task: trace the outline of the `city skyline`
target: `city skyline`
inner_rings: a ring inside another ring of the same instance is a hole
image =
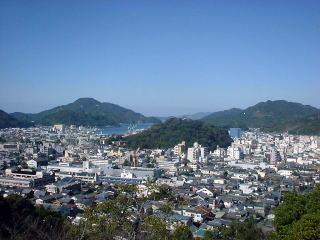
[[[320,0],[314,0],[54,0],[0,0],[0,239],[54,239],[69,240],[84,239],[93,240],[116,239],[141,240],[204,240],[227,239],[265,240],[294,239],[305,240],[316,239],[320,232],[320,103],[319,98],[320,80]]]
[[[117,104],[148,116],[166,116],[218,111],[234,107],[245,108],[262,101],[283,99],[320,108],[318,97],[320,66],[320,36],[319,15],[320,5],[319,1],[183,1],[140,1],[52,1],[0,1],[0,74],[1,78],[0,99],[0,109],[9,112],[35,113],[72,102],[81,97],[91,97],[100,101]]]

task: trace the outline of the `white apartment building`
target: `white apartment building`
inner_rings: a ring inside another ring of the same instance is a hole
[[[195,142],[193,146],[194,147],[188,148],[187,159],[192,162],[203,162],[205,159],[207,155],[207,152],[205,147],[203,147],[196,142]]]
[[[228,157],[233,160],[239,160],[241,156],[241,153],[239,148],[234,146],[230,146],[229,148],[228,146],[227,153]]]

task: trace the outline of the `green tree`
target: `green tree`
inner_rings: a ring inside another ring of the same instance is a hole
[[[320,239],[320,215],[318,214],[306,214],[298,221],[293,223],[291,230],[285,238],[286,239],[294,239],[313,240]]]
[[[131,239],[134,234],[131,226],[132,224],[129,218],[130,214],[126,206],[130,205],[132,202],[127,198],[125,196],[119,195],[116,199],[100,204],[97,206],[93,206],[85,209],[84,215],[86,220],[81,222],[78,226],[73,227],[68,236],[72,239],[95,239],[99,240],[106,239],[113,239],[117,236],[118,237],[127,238]]]
[[[191,231],[188,226],[184,225],[178,225],[174,231],[172,233],[172,240],[192,240],[193,238],[192,232]]]
[[[292,239],[307,240],[320,239],[320,208],[319,210],[320,202],[320,188],[318,185],[315,190],[311,192],[303,194],[291,193],[286,194],[283,201],[277,208],[275,211],[275,223],[276,231],[272,238],[275,239],[285,239],[287,240]]]
[[[154,189],[152,193],[151,193],[149,198],[155,200],[168,199],[172,199],[173,195],[172,190],[170,187],[164,186],[159,186],[153,185]]]
[[[6,161],[4,161],[3,166],[2,164],[1,170],[4,170],[8,168],[8,165]]]
[[[304,196],[303,195],[299,195],[296,193],[288,193],[284,196],[284,200],[283,202],[275,211],[275,215],[276,215],[275,219],[274,224],[279,234],[285,236],[290,229],[291,225],[294,221],[298,221],[305,212],[305,208],[306,200]]]
[[[218,229],[216,230],[209,231],[209,230],[205,232],[204,239],[205,240],[218,240],[222,239],[222,234],[221,230]]]
[[[7,199],[0,197],[0,239],[54,239],[61,240],[66,238],[67,229],[68,225],[66,223],[65,219],[57,212],[49,211],[41,207],[37,207],[33,206],[31,202],[25,199],[20,196],[12,196]]]
[[[124,138],[128,147],[135,149],[139,147],[144,148],[167,148],[172,147],[177,144],[183,141],[186,141],[186,147],[190,147],[196,142],[207,147],[211,150],[215,149],[217,145],[222,147],[226,147],[230,145],[232,141],[228,133],[225,129],[219,128],[201,121],[197,121],[186,119],[179,119],[173,118],[168,120],[164,123],[155,125],[149,129],[142,132],[138,134],[128,136]]]
[[[139,226],[139,234],[141,239],[148,240],[166,240],[170,239],[170,235],[167,230],[166,228],[166,224],[160,219],[153,216],[149,216],[144,219],[143,223]]]
[[[220,227],[215,230],[211,231],[206,231],[204,238],[204,240],[261,240],[265,239],[265,237],[261,230],[257,228],[256,224],[254,223],[253,219],[250,219],[243,222],[234,222],[228,227]]]
[[[135,194],[137,193],[137,186],[132,184],[120,184],[116,186],[118,187],[118,193],[122,193]]]

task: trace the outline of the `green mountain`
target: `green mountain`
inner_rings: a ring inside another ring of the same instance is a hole
[[[218,126],[227,127],[255,128],[262,128],[263,130],[267,130],[279,125],[283,124],[288,121],[296,120],[304,118],[310,115],[315,114],[319,111],[318,109],[308,105],[303,105],[299,103],[289,102],[282,100],[275,101],[271,101],[261,102],[244,110],[240,111],[240,109],[233,109],[221,112],[217,115],[212,114],[201,120],[214,124]]]
[[[274,127],[270,129],[270,131],[277,132],[281,132],[286,131],[290,133],[290,134],[305,135],[320,135],[320,111],[316,114],[305,117],[301,119],[291,120],[281,124],[279,124]]]
[[[27,127],[32,125],[25,121],[19,120],[7,113],[1,110],[0,111],[0,128],[20,127]]]
[[[160,117],[156,117],[162,122],[164,122],[171,118],[188,118],[192,120],[199,120],[211,114],[211,112],[197,112],[199,113],[189,114],[176,116]]]
[[[80,98],[74,102],[69,104],[56,107],[52,109],[41,112],[36,114],[12,113],[11,115],[21,120],[32,121],[36,124],[43,125],[64,124],[71,125],[91,125],[93,126],[116,125],[120,123],[138,123],[136,122],[144,123],[149,122],[156,123],[160,122],[157,118],[153,117],[146,117],[141,114],[112,103],[102,103],[92,98]]]
[[[242,112],[242,110],[238,108],[232,108],[232,109],[221,111],[216,112],[212,113],[209,115],[201,119],[202,120],[207,122],[212,123],[218,126],[224,126],[226,118],[229,119],[234,116]]]
[[[131,148],[167,148],[171,147],[185,140],[188,147],[192,146],[195,141],[202,145],[207,147],[211,150],[216,149],[216,146],[226,147],[230,145],[232,141],[227,131],[221,128],[213,126],[210,124],[197,120],[183,119],[172,118],[163,123],[154,125],[150,128],[138,134],[132,135],[125,138],[125,141],[127,141],[127,146]]]
[[[211,112],[199,112],[197,113],[184,115],[178,116],[178,118],[182,118],[184,117],[188,118],[192,120],[199,120],[211,114]]]

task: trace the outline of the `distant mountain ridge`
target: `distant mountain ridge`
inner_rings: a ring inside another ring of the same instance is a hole
[[[298,120],[305,119],[305,121],[300,122],[299,126],[303,128],[302,123],[306,123],[308,120],[308,116],[310,116],[318,113],[320,110],[316,108],[309,105],[305,105],[298,103],[290,102],[283,100],[270,101],[270,100],[265,102],[261,102],[253,106],[247,108],[243,110],[239,109],[232,109],[215,113],[212,114],[202,119],[203,121],[211,123],[217,126],[226,127],[256,128],[260,128],[267,131],[276,130],[280,131],[284,131],[290,127],[290,121],[293,125],[293,122]]]
[[[19,127],[27,127],[32,125],[29,122],[21,120],[19,120],[16,118],[7,113],[2,110],[0,110],[0,129],[2,128]]]
[[[230,118],[242,112],[242,110],[238,108],[232,108],[232,109],[215,112],[211,113],[210,115],[206,116],[203,118],[201,120],[212,123],[218,126],[224,126],[225,122],[227,117]]]
[[[156,123],[160,122],[157,118],[153,117],[146,117],[141,114],[112,103],[103,103],[96,100],[92,98],[80,98],[74,102],[69,104],[56,107],[49,110],[46,110],[36,114],[29,114],[17,112],[10,114],[14,117],[20,120],[28,121],[32,121],[36,124],[43,125],[63,124],[72,125],[89,125],[93,126],[116,125],[120,123],[135,123],[139,122],[144,123],[150,122],[151,123]]]
[[[200,120],[217,126],[227,128],[231,127],[252,128],[260,128],[265,131],[280,132],[288,131],[290,133],[297,134],[320,135],[320,127],[319,114],[320,110],[309,105],[305,105],[298,103],[290,102],[283,100],[261,102],[245,109],[233,108],[228,110],[211,113]],[[26,127],[34,124],[43,125],[51,125],[60,123],[70,125],[85,125],[94,126],[117,125],[120,123],[129,123],[138,122],[145,123],[147,122],[156,123],[160,122],[159,118],[151,117],[146,117],[141,114],[112,103],[102,103],[92,98],[81,98],[70,104],[60,106],[34,114],[29,114],[17,112],[10,114],[10,115],[0,110],[0,128],[11,127]],[[185,115],[185,117],[190,118],[190,116],[197,117],[204,113],[196,113],[198,114]],[[168,118],[162,118],[163,121]]]
[[[211,114],[211,112],[199,112],[192,114],[188,114],[175,116],[161,117],[156,117],[162,122],[164,122],[169,119],[174,118],[184,118],[182,117],[188,118],[192,120],[199,120]]]
[[[199,120],[211,114],[211,112],[196,112],[198,113],[191,114],[181,115],[177,117],[181,118],[184,117],[188,118],[192,120]]]
[[[275,132],[287,132],[291,134],[304,135],[320,135],[320,111],[316,114],[312,115],[302,118],[294,120],[284,122],[284,123],[276,125],[276,126],[270,129],[270,131]]]

